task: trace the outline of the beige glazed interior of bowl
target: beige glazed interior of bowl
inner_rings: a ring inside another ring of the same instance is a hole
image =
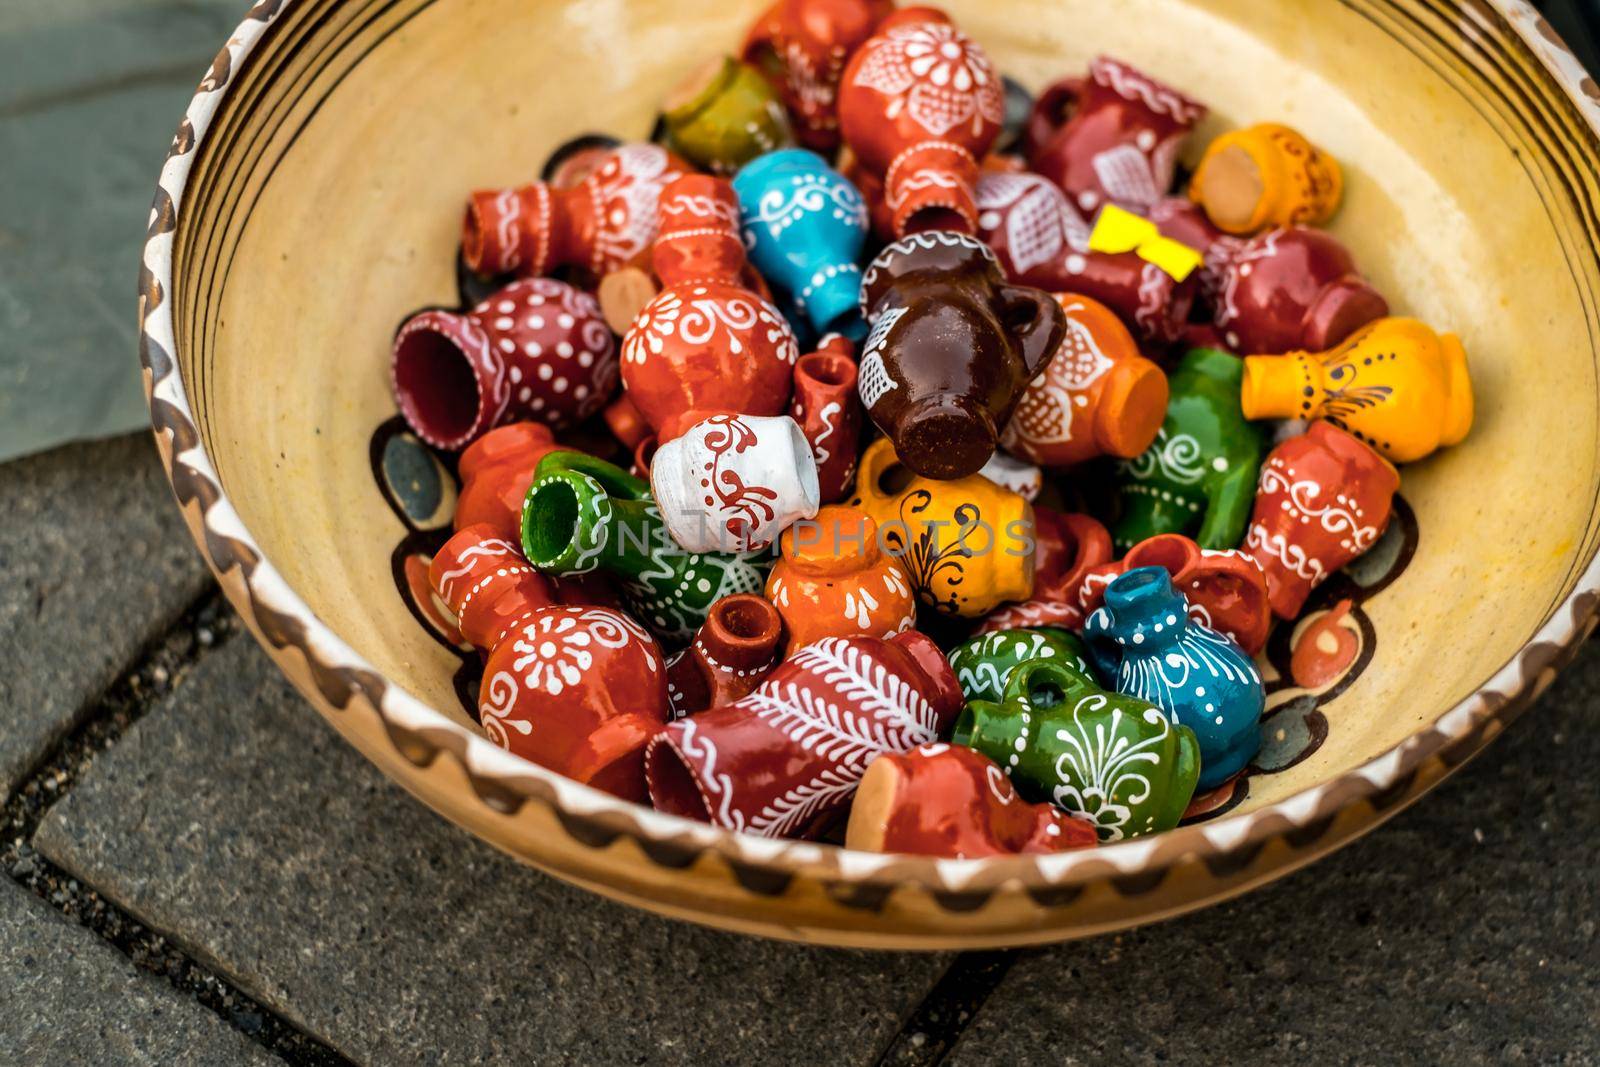
[[[389,553],[404,531],[375,485],[368,450],[375,427],[395,414],[386,365],[390,335],[419,306],[455,303],[454,252],[467,191],[530,181],[559,142],[587,131],[646,137],[662,92],[710,55],[735,48],[761,0],[691,4],[653,0],[350,0],[299,11],[273,44],[278,68],[228,135],[198,158],[174,257],[175,344],[195,418],[226,493],[265,555],[320,619],[393,683],[467,724],[451,682],[459,661],[425,632],[398,598]],[[946,6],[1006,72],[1035,89],[1103,51],[1124,58],[1212,106],[1190,156],[1219,130],[1264,119],[1294,124],[1345,164],[1347,200],[1333,227],[1395,308],[1462,335],[1475,384],[1478,420],[1467,442],[1403,471],[1403,494],[1417,515],[1418,551],[1396,583],[1363,605],[1378,639],[1375,657],[1356,683],[1325,708],[1329,738],[1307,761],[1253,785],[1242,811],[1273,803],[1379,755],[1440,716],[1509,660],[1569,592],[1595,549],[1600,458],[1593,301],[1595,251],[1561,206],[1561,180],[1528,130],[1451,52],[1464,23],[1438,5],[1289,0],[954,0]],[[235,72],[237,94],[265,76],[260,64]],[[1583,153],[1570,128],[1541,134]]]

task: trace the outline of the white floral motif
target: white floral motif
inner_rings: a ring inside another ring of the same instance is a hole
[[[962,33],[946,23],[928,22],[897,26],[865,45],[866,51],[853,82],[895,98],[885,113],[892,121],[903,112],[932,136],[939,137],[970,121],[975,133],[986,122],[995,126],[1003,121],[1004,99],[1000,81],[984,51]]]
[[[681,173],[670,166],[670,158],[665,150],[655,145],[632,144],[619,147],[588,183],[595,217],[598,225],[594,250],[590,266],[597,274],[632,259],[646,249],[655,239],[658,223],[658,207],[661,190]]]
[[[518,654],[511,669],[522,674],[522,682],[529,689],[556,696],[569,687],[578,685],[594,663],[594,648],[620,649],[631,641],[650,642],[648,635],[626,616],[603,608],[543,610],[523,625],[511,648]]]
[[[1091,227],[1056,185],[1037,175],[988,172],[980,175],[976,188],[980,231],[986,238],[1004,223],[1007,258],[1011,260],[1010,276],[1020,276],[1041,265],[1055,261],[1069,251],[1087,253]]]
[[[882,353],[892,327],[907,313],[905,307],[893,307],[878,316],[864,345],[858,373],[858,393],[865,409],[869,411],[888,393],[898,388],[900,383],[889,374],[884,364]]]
[[[1145,722],[1163,727],[1161,733],[1132,744],[1118,732],[1123,712],[1113,707],[1110,722],[1096,724],[1092,731],[1082,716],[1098,714],[1110,703],[1104,695],[1094,694],[1079,699],[1072,711],[1072,729],[1058,729],[1055,737],[1069,747],[1056,761],[1055,771],[1060,783],[1052,791],[1052,799],[1059,806],[1090,818],[1105,841],[1123,839],[1133,806],[1144,802],[1151,795],[1150,775],[1162,762],[1157,751],[1170,734],[1170,723],[1158,708],[1147,708],[1142,715]],[[1131,785],[1131,792],[1120,801],[1116,799],[1117,791]]]

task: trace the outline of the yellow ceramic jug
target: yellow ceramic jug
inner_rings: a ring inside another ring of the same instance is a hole
[[[1003,602],[1025,600],[1031,595],[1034,575],[1034,517],[1032,507],[1023,497],[978,474],[943,482],[918,476],[901,464],[889,439],[879,439],[863,453],[858,474],[856,495],[849,503],[863,510],[876,522],[882,551],[898,558],[922,601],[944,614],[974,617],[984,616]]]
[[[1265,123],[1223,134],[1209,145],[1192,179],[1189,194],[1218,228],[1236,235],[1252,234],[1271,226],[1319,224],[1329,219],[1338,207],[1342,194],[1342,173],[1337,161],[1319,150],[1297,131],[1282,125]]]
[[[1291,352],[1280,356],[1247,356],[1241,393],[1243,412],[1248,419],[1288,418],[1323,419],[1342,428],[1398,464],[1418,460],[1440,447],[1459,443],[1471,428],[1474,404],[1464,350],[1456,334],[1438,334],[1416,319],[1390,317],[1373,322],[1325,353]]]

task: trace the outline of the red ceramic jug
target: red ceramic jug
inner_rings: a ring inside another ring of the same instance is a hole
[[[1320,352],[1333,348],[1361,327],[1389,314],[1385,298],[1362,279],[1348,250],[1332,235],[1309,228],[1273,229],[1249,241],[1221,243],[1211,269],[1215,274],[1214,321],[1232,351],[1253,354],[1279,354],[1294,350]]]
[[[859,452],[863,413],[858,394],[858,372],[851,342],[837,333],[822,339],[817,351],[801,357],[795,366],[793,399],[790,413],[809,442],[817,464],[820,500],[824,504],[836,503],[846,497],[852,489]]]
[[[461,454],[457,467],[462,481],[453,524],[457,531],[476,525],[488,525],[497,537],[513,543],[519,541],[522,505],[538,462],[545,454],[560,449],[549,427],[536,422],[518,422],[495,429],[478,439]]]
[[[784,640],[783,621],[775,606],[758,595],[734,593],[715,602],[690,646],[673,657],[668,667],[668,690],[674,719],[738,700],[757,688],[779,663]]]
[[[743,59],[763,72],[778,91],[792,120],[796,136],[804,146],[825,153],[835,150],[839,142],[837,102],[839,84],[848,59],[872,34],[880,22],[894,9],[893,0],[779,0],[752,25],[744,44]]]

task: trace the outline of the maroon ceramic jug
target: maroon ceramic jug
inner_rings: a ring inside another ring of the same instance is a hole
[[[690,646],[672,658],[668,666],[668,693],[674,719],[740,699],[758,687],[779,663],[784,640],[783,621],[775,606],[759,595],[734,593],[715,602]]]
[[[1386,299],[1361,277],[1348,250],[1334,237],[1319,230],[1297,227],[1272,230],[1246,242],[1229,242],[1218,246],[1214,265],[1207,265],[1215,274],[1214,320],[1230,350],[1253,354],[1279,354],[1293,350],[1320,352],[1336,346],[1359,328],[1388,314]]]
[[[649,744],[645,760],[651,799],[658,810],[769,838],[814,835],[847,806],[868,764],[881,753],[906,753],[916,746],[933,742],[951,726],[962,704],[962,693],[947,660],[930,637],[911,630],[886,641],[872,638],[828,638],[804,647],[781,664],[760,687],[740,700],[667,724]]]
[[[810,444],[817,465],[820,500],[823,505],[842,501],[853,488],[863,416],[858,390],[858,371],[851,342],[839,334],[830,334],[820,342],[818,350],[801,357],[795,367],[791,414]]]
[[[1065,336],[1065,316],[1053,296],[1035,289],[1008,284],[993,254],[982,242],[958,233],[937,231],[909,236],[885,248],[863,274],[862,303],[872,328],[863,349],[859,370],[859,395],[868,414],[893,442],[900,461],[916,473],[934,479],[954,479],[977,473],[994,453],[1000,434],[1028,383],[1043,370]]]

